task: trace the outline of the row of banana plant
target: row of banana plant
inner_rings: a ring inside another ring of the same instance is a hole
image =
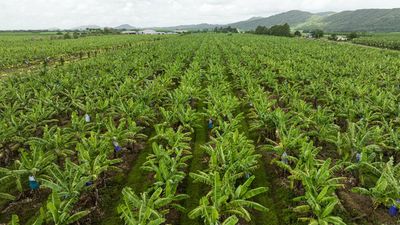
[[[240,102],[234,95],[226,73],[218,46],[213,46],[209,59],[209,67],[206,76],[208,97],[206,101],[207,105],[206,114],[210,118],[209,125],[211,140],[208,144],[203,146],[207,154],[206,159],[209,167],[205,170],[189,173],[195,182],[199,182],[209,186],[209,192],[199,200],[199,206],[189,212],[189,217],[193,219],[200,218],[204,224],[213,225],[218,224],[229,225],[238,224],[240,220],[250,221],[252,212],[250,209],[265,211],[268,209],[253,200],[253,197],[257,196],[267,191],[266,187],[251,188],[254,178],[251,174],[257,167],[258,160],[261,156],[255,153],[254,145],[248,140],[244,134],[240,132],[241,128],[242,114],[238,113]]]
[[[340,166],[331,166],[331,159],[321,160],[318,155],[320,149],[315,147],[306,135],[302,134],[296,123],[290,124],[290,116],[281,109],[277,104],[277,100],[272,98],[269,93],[266,93],[260,84],[260,80],[256,77],[252,76],[252,71],[244,66],[240,66],[239,62],[240,58],[229,57],[231,74],[236,81],[237,88],[243,92],[243,100],[248,103],[249,109],[248,118],[250,118],[250,129],[258,133],[259,138],[258,141],[265,144],[264,149],[276,152],[280,156],[280,160],[275,159],[273,162],[280,167],[289,172],[290,187],[299,189],[304,194],[292,200],[301,204],[292,210],[303,215],[297,219],[313,224],[344,224],[343,220],[339,217],[332,215],[333,211],[339,200],[335,193],[336,188],[341,187],[340,182],[341,178],[334,177],[334,173]]]
[[[36,169],[28,173],[23,171],[33,158],[47,158],[38,167],[57,168],[63,173],[66,166],[80,165],[83,158],[77,150],[83,139],[104,140],[111,150],[106,159],[112,160],[114,142],[133,150],[136,145],[107,131],[113,127],[126,127],[133,123],[137,129],[166,121],[158,129],[174,128],[176,133],[192,132],[198,118],[205,116],[214,126],[209,157],[214,153],[224,157],[232,151],[216,151],[215,146],[231,147],[225,140],[235,143],[234,137],[246,143],[240,128],[243,119],[249,120],[251,130],[259,134],[257,144],[275,152],[281,160],[275,162],[289,173],[288,181],[300,197],[295,199],[301,205],[294,210],[302,212],[302,219],[314,223],[341,223],[340,219],[334,216],[337,211],[338,199],[335,192],[346,191],[356,186],[355,191],[372,197],[376,206],[399,207],[397,172],[399,163],[400,125],[398,104],[400,76],[398,69],[400,65],[399,53],[315,41],[245,35],[232,36],[220,35],[193,35],[168,39],[152,43],[144,43],[127,50],[119,50],[111,54],[49,70],[45,68],[34,76],[12,77],[1,81],[0,102],[0,157],[1,175],[17,178],[20,171],[25,179],[34,172],[41,184],[46,183],[48,172]],[[204,211],[199,217],[219,223],[230,217],[227,223],[235,223],[241,215],[223,210],[226,203],[213,205],[209,194],[201,204]],[[216,181],[219,173],[220,181],[224,180],[224,175],[219,169],[219,158],[215,157],[215,162],[208,161],[210,176]],[[198,114],[194,107],[186,107],[206,98],[206,115]],[[197,44],[204,48],[193,58],[189,57]],[[241,176],[229,187],[232,191],[245,178]],[[248,105],[249,114],[239,114],[242,104]],[[5,180],[1,180],[2,186],[17,186]],[[218,218],[208,212],[215,210],[222,212]],[[205,79],[207,87],[203,92],[200,79]],[[235,98],[232,86],[242,91]],[[189,64],[191,68],[181,77],[183,68]],[[245,144],[239,152],[245,152],[252,148]],[[154,140],[167,149],[165,140]],[[349,179],[357,179],[356,184],[348,184]],[[8,192],[1,197],[13,198]],[[27,185],[21,182],[22,190],[26,190]],[[179,88],[172,92],[168,92],[179,84]],[[139,130],[134,140],[142,136]],[[348,182],[344,189],[339,183]],[[217,186],[209,184],[211,190]]]
[[[7,185],[11,180],[16,182],[18,189],[22,192],[26,187],[21,181],[29,175],[34,178],[35,182],[40,183],[42,188],[49,188],[52,192],[47,204],[41,211],[35,223],[39,224],[44,221],[52,221],[56,224],[70,224],[87,215],[91,211],[85,210],[74,214],[74,205],[81,201],[82,193],[88,189],[94,193],[96,199],[94,206],[98,207],[98,186],[103,183],[107,173],[114,169],[118,169],[115,165],[123,160],[115,158],[117,152],[130,150],[135,151],[135,142],[146,137],[141,133],[143,128],[136,124],[149,125],[156,119],[158,105],[162,104],[161,100],[174,85],[173,79],[185,66],[183,62],[186,57],[193,53],[188,49],[185,56],[180,48],[173,52],[169,52],[158,60],[165,61],[162,69],[159,64],[154,64],[145,74],[135,70],[135,76],[131,75],[138,65],[117,64],[121,68],[115,68],[113,77],[108,77],[106,73],[102,76],[87,76],[91,73],[96,72],[107,71],[107,67],[102,67],[100,71],[93,66],[103,65],[106,59],[102,58],[79,65],[69,67],[54,71],[48,71],[45,75],[49,79],[55,79],[65,71],[72,73],[78,73],[86,68],[87,75],[68,80],[71,85],[75,84],[77,88],[73,89],[61,88],[66,92],[70,91],[74,96],[70,98],[62,98],[61,102],[72,108],[76,108],[78,112],[71,110],[71,121],[65,121],[60,124],[42,121],[42,125],[35,127],[36,134],[26,134],[27,138],[22,142],[29,147],[20,151],[21,157],[9,168],[2,168],[0,172],[6,175],[0,180]],[[39,89],[35,75],[27,79],[27,86],[35,85]],[[128,54],[124,51],[118,55],[106,56],[110,58],[117,56],[135,58],[136,54]],[[175,62],[168,62],[171,55],[178,54],[181,58]],[[49,98],[60,98],[61,94],[56,92],[54,95],[48,94]],[[97,89],[102,86],[110,86],[101,93]],[[14,199],[10,194],[3,194],[3,197]],[[134,62],[146,62],[150,59],[143,59]],[[33,101],[45,101],[40,98],[34,98]],[[109,81],[105,84],[101,84],[98,80]],[[138,90],[134,93],[130,92],[131,88]],[[20,104],[31,104],[21,100]],[[23,108],[17,108],[18,111],[24,112]],[[157,48],[167,48],[160,44]],[[149,54],[142,57],[155,57]],[[34,89],[32,93],[41,93]],[[61,114],[66,112],[60,109]],[[83,92],[78,92],[78,87]],[[159,76],[161,72],[164,76]]]
[[[179,204],[180,201],[189,198],[188,194],[181,193],[178,188],[182,183],[186,176],[187,163],[191,157],[191,137],[194,133],[194,127],[201,121],[202,115],[196,111],[196,102],[202,98],[202,92],[198,84],[202,82],[199,74],[200,68],[197,62],[198,58],[197,53],[204,51],[204,44],[196,53],[193,60],[183,76],[177,77],[177,83],[180,85],[172,91],[170,91],[164,100],[166,107],[161,107],[159,111],[161,118],[161,123],[155,126],[155,135],[149,140],[152,141],[152,153],[147,156],[147,161],[140,167],[151,174],[154,180],[147,190],[137,195],[132,187],[125,187],[122,192],[123,199],[122,203],[118,206],[118,211],[125,224],[134,225],[142,224],[144,225],[151,224],[156,225],[168,223],[167,216],[172,209],[184,214],[186,209]]]
[[[300,57],[306,55],[302,48],[297,47],[295,52],[271,39],[272,43],[264,42],[269,48],[268,52],[254,52],[254,48],[247,47],[251,44],[237,40],[227,52],[231,54],[228,58],[234,61],[232,67],[239,85],[243,86],[248,96],[248,101],[252,108],[249,117],[256,120],[252,123],[252,127],[267,137],[268,148],[277,151],[280,155],[287,154],[297,157],[291,163],[297,162],[304,150],[308,148],[310,152],[315,152],[314,158],[327,159],[334,158],[336,166],[331,166],[330,176],[334,177],[339,169],[342,174],[347,171],[356,169],[361,184],[365,186],[365,176],[377,182],[368,188],[355,188],[354,191],[373,196],[374,201],[387,206],[398,205],[398,196],[389,190],[397,184],[391,177],[396,177],[391,169],[387,169],[389,165],[393,166],[394,160],[389,160],[389,156],[397,156],[399,132],[396,116],[398,114],[395,100],[399,94],[395,83],[397,79],[394,67],[400,62],[392,57],[385,59],[385,69],[375,61],[377,56],[370,57],[373,64],[364,64],[360,65],[354,62],[362,59],[352,53],[347,55],[349,49],[335,49],[341,57],[345,57],[351,61],[341,68],[333,67],[342,60],[337,56],[327,63],[322,56],[324,51],[311,57]],[[322,49],[325,47],[305,42],[300,44]],[[290,156],[279,163],[283,167],[291,161]],[[327,76],[330,72],[329,67],[336,69],[336,76]],[[320,69],[318,75],[311,76],[315,67]],[[338,181],[343,180],[338,176],[332,187],[338,187]],[[318,166],[322,169],[328,167],[316,160]],[[348,76],[349,71],[358,72],[357,76]],[[301,43],[287,43],[292,48]],[[271,47],[271,43],[278,44],[281,48]],[[324,200],[309,196],[301,199],[313,199]],[[324,194],[328,194],[334,192],[328,189]],[[379,198],[376,192],[379,188],[381,197]],[[240,49],[236,48],[239,44],[245,45]],[[339,199],[335,196],[333,206]],[[305,148],[311,141],[313,146]],[[354,48],[355,53],[363,50]],[[363,66],[369,68],[368,74]],[[302,206],[296,210],[307,208]],[[243,58],[249,59],[243,63]],[[366,86],[365,80],[370,80]],[[333,48],[331,45],[324,48]],[[356,86],[350,89],[349,85]],[[240,56],[235,60],[240,51]],[[309,160],[315,160],[312,156]],[[386,171],[383,175],[380,171]],[[294,55],[290,56],[289,51]]]
[[[156,38],[142,35],[140,36],[112,35],[80,38],[78,39],[69,39],[65,40],[61,39],[51,40],[45,35],[42,36],[41,40],[28,36],[22,36],[0,35],[0,70],[10,68],[15,68],[27,66],[38,63],[64,59],[67,60],[72,57],[82,57],[83,53],[85,56],[96,55],[100,52],[123,47],[130,47],[144,41],[153,41],[157,39],[169,38],[166,36]]]

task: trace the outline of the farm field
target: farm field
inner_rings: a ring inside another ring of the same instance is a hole
[[[354,43],[364,45],[381,48],[391,49],[396,50],[400,50],[400,33],[391,33],[387,34],[375,34],[371,36],[357,38],[352,41]]]
[[[105,225],[124,224],[222,225],[341,224],[398,224],[398,217],[389,215],[400,206],[400,105],[400,52],[349,45],[339,45],[324,41],[244,34],[193,34],[164,36],[103,36],[69,40],[30,40],[10,35],[0,37],[0,69],[24,67],[21,62],[27,58],[31,61],[90,52],[106,48],[112,49],[85,59],[49,67],[45,64],[25,74],[11,75],[0,79],[0,224],[101,224]]]
[[[167,37],[159,37],[137,36],[136,37],[121,35],[90,36],[76,39],[68,39],[52,40],[51,38],[56,36],[48,33],[40,34],[35,34],[27,32],[22,32],[20,33],[0,33],[0,71],[2,70],[16,68],[23,66],[28,67],[32,65],[56,62],[64,62],[75,58],[80,59],[96,56],[98,54],[123,47],[132,47],[132,45],[142,41],[152,41]]]

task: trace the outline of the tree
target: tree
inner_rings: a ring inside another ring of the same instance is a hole
[[[295,31],[294,35],[297,37],[301,37],[302,36],[301,32],[297,30],[298,31]]]
[[[78,32],[74,32],[73,34],[73,38],[76,39],[78,39],[80,35],[79,34]]]
[[[331,34],[331,36],[327,38],[330,40],[336,41],[337,39],[337,35],[335,34]]]
[[[313,38],[314,38],[318,39],[323,37],[324,35],[324,31],[319,29],[317,29],[311,32]]]
[[[268,28],[267,28],[264,26],[257,26],[256,31],[255,29],[255,34],[268,34]]]
[[[347,38],[351,40],[359,37],[359,35],[355,32],[350,33],[347,37],[349,37]]]
[[[71,39],[71,37],[70,33],[65,33],[63,37],[65,38],[63,39]]]

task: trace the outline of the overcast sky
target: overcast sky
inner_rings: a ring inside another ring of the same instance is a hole
[[[255,16],[267,16],[295,9],[314,12],[350,10],[364,8],[400,8],[400,0],[0,0],[0,30],[11,29],[44,29],[56,27],[61,28],[71,28],[76,26],[93,24],[101,26],[116,26],[127,23],[133,26],[140,27],[163,26],[204,23],[223,24],[243,20]]]

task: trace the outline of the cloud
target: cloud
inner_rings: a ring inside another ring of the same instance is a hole
[[[316,12],[350,10],[362,8],[392,8],[399,7],[398,0],[299,0],[295,1],[291,0],[205,0],[201,1],[193,0],[73,0],[0,0],[0,29],[44,29],[52,27],[67,28],[83,25],[94,24],[102,26],[115,26],[127,23],[137,27],[166,26],[183,24],[204,23],[222,24],[241,20],[256,16],[269,16],[277,13],[295,9]]]

